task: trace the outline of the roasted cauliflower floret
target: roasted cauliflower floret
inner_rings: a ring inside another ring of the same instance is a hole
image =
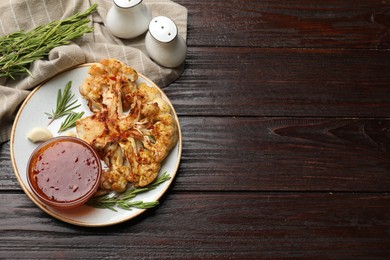
[[[90,75],[83,83],[80,88],[80,93],[88,102],[89,107],[92,112],[103,111],[102,103],[103,93],[108,89],[112,88],[113,85],[118,84],[120,85],[121,99],[123,100],[124,110],[128,109],[132,97],[131,93],[137,89],[134,82],[138,79],[138,75],[135,70],[127,66],[123,66],[124,64],[117,60],[111,59],[107,60],[103,60],[99,63],[92,65],[88,72]]]
[[[149,86],[144,83],[140,83],[142,84],[139,84],[138,91],[137,95],[138,95],[143,103],[151,102],[152,101],[157,98],[160,98],[161,96],[160,92],[156,88],[152,87]]]
[[[106,59],[91,67],[89,71],[90,76],[86,79],[80,88],[80,92],[87,101],[90,109],[94,115],[77,120],[76,127],[79,137],[93,146],[109,168],[104,170],[101,183],[101,191],[107,191],[111,190],[119,192],[125,191],[129,182],[134,186],[145,186],[152,182],[157,176],[162,162],[177,142],[178,134],[176,122],[171,114],[171,109],[167,102],[163,99],[159,90],[144,83],[136,84],[139,75],[131,68],[116,59]]]

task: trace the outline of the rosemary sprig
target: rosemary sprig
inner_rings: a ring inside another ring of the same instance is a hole
[[[55,112],[53,109],[51,114],[49,113],[44,113],[49,117],[47,118],[51,119],[48,125],[50,125],[54,120],[66,115],[73,113],[72,110],[73,110],[81,105],[74,105],[77,101],[78,100],[73,100],[74,98],[74,94],[72,94],[70,89],[71,87],[72,82],[70,80],[66,85],[64,89],[64,92],[62,93],[61,89],[58,90],[57,95],[56,107]]]
[[[142,188],[132,188],[121,194],[109,194],[101,196],[91,198],[86,204],[92,207],[105,209],[109,209],[114,211],[118,210],[114,207],[118,207],[127,210],[131,210],[131,208],[148,209],[156,206],[160,202],[156,201],[147,202],[139,201],[133,201],[132,199],[137,196],[137,194],[149,191],[155,189],[157,186],[171,178],[167,172],[164,172],[161,176],[157,177],[155,181],[148,185]]]
[[[51,22],[37,27],[32,30],[27,32],[23,31],[19,31],[0,37],[0,77],[10,77],[14,79],[15,75],[32,74],[27,67],[34,61],[46,57],[49,53],[49,51],[55,47],[68,44],[73,40],[80,37],[86,33],[92,32],[94,29],[87,24],[91,21],[86,17],[88,16],[97,10],[97,3],[88,8],[84,13],[77,13],[65,19]]]
[[[152,208],[158,205],[160,203],[157,201],[146,202],[140,201],[121,201],[117,203],[118,207],[127,210],[131,209],[133,207],[141,209],[147,209]]]
[[[62,122],[60,127],[58,131],[59,132],[63,132],[63,131],[76,125],[76,121],[81,118],[84,114],[84,112],[78,112],[80,113],[74,112],[73,112],[69,114],[68,115],[65,120],[65,121]]]

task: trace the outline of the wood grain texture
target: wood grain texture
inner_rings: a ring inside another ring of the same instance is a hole
[[[342,0],[320,1],[300,0],[296,1],[280,0],[267,1],[249,0],[243,2],[239,0],[232,0],[228,1],[218,0],[209,1],[205,0],[198,1],[182,0],[177,0],[178,3],[183,5],[189,9],[189,26],[188,43],[192,46],[241,46],[283,48],[340,48],[388,49],[390,45],[389,27],[390,23],[390,2],[379,0]]]
[[[325,119],[273,119],[251,118],[190,118],[182,122],[184,133],[183,157],[180,170],[184,175],[177,178],[177,186],[182,189],[197,190],[257,190],[336,191],[357,191],[386,192],[390,191],[390,162],[389,158],[390,138],[390,120],[368,120],[346,119],[335,120]]]
[[[151,210],[137,218],[116,226],[101,228],[86,228],[71,226],[49,217],[32,204],[24,194],[1,195],[0,201],[3,206],[0,209],[0,255],[5,258],[22,258],[27,256],[31,259],[54,257],[58,259],[80,258],[87,259],[106,258],[115,259],[131,257],[136,258],[193,258],[222,258],[237,259],[266,257],[280,257],[285,256],[304,257],[375,257],[389,254],[390,237],[389,233],[390,220],[389,195],[339,194],[303,194],[299,193],[289,194],[257,193],[170,193],[163,200],[160,206]]]
[[[390,70],[390,51],[360,50],[312,50],[290,49],[230,48],[189,48],[186,70],[179,80],[164,89],[172,101],[179,115],[232,116],[272,116],[281,117],[285,116],[306,117],[386,117],[390,115],[389,89],[390,73],[383,73]]]
[[[180,79],[164,89],[178,113],[182,128],[183,142],[182,160],[176,178],[157,206],[134,219],[118,225],[101,228],[86,228],[69,225],[47,215],[31,202],[17,183],[11,164],[9,142],[0,145],[0,258],[9,259],[144,259],[246,259],[295,257],[300,258],[371,258],[389,259],[390,255],[390,72],[390,0],[331,0],[327,1],[289,0],[246,1],[230,0],[173,0],[188,8],[188,52],[184,72]]]
[[[19,191],[20,187],[16,179],[12,166],[12,164],[10,156],[10,142],[8,141],[9,142],[0,143],[0,190],[11,190],[15,189]]]
[[[362,119],[331,119],[285,118],[185,117],[180,117],[183,139],[182,159],[174,186],[174,190],[187,191],[287,191],[347,191],[390,192],[390,120]],[[9,159],[0,163],[0,190],[20,189],[13,174]],[[9,158],[9,143],[1,145],[2,158]]]

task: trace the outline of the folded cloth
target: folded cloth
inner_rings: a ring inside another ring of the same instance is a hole
[[[0,78],[0,143],[9,140],[14,119],[20,105],[33,88],[45,80],[67,69],[79,64],[98,61],[105,58],[117,58],[152,80],[161,87],[166,86],[178,78],[182,73],[184,66],[172,69],[159,66],[148,57],[144,42],[144,35],[130,40],[115,38],[104,25],[107,13],[113,4],[111,0],[92,0],[88,1],[72,0],[49,0],[37,1],[13,0],[13,1],[0,1],[0,37],[13,32],[21,30],[29,31],[37,26],[51,21],[64,19],[75,13],[82,13],[94,3],[98,4],[97,12],[92,15],[90,24],[95,30],[91,33],[86,34],[69,45],[60,46],[51,50],[47,59],[37,60],[30,67],[33,76],[18,77],[14,79],[6,78]],[[177,25],[179,33],[186,39],[187,29],[187,9],[180,5],[169,0],[144,0],[143,3],[149,7],[153,17],[161,15],[171,18]]]

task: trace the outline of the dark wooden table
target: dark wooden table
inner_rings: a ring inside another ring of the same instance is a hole
[[[181,78],[164,89],[178,111],[183,134],[183,150],[181,163],[176,179],[157,207],[134,219],[112,227],[92,228],[73,226],[50,217],[31,202],[21,189],[14,175],[11,164],[9,142],[0,145],[0,258],[74,258],[89,259],[110,258],[233,258],[238,259],[268,257],[390,257],[390,2],[386,0],[332,0],[328,1],[288,0],[207,0],[176,0],[189,9],[187,66]]]

